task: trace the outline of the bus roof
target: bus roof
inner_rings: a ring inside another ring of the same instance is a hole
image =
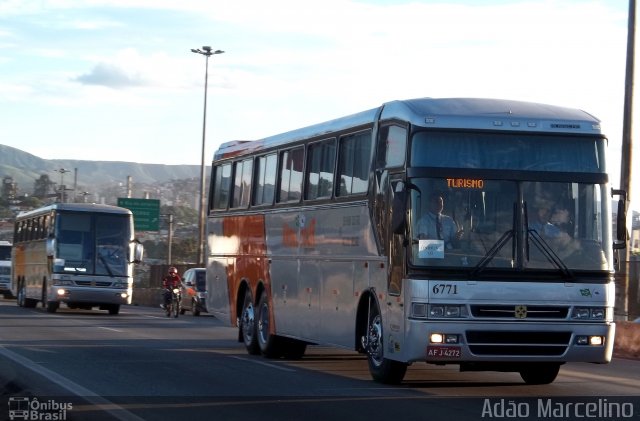
[[[36,209],[20,213],[16,219],[21,219],[48,213],[54,210],[59,211],[82,212],[113,213],[116,214],[132,214],[131,210],[124,208],[110,205],[98,204],[72,203],[56,203]]]
[[[293,142],[319,137],[323,135],[362,126],[375,124],[376,120],[399,120],[408,122],[415,126],[429,128],[489,130],[565,133],[578,134],[600,134],[600,120],[583,110],[538,103],[510,100],[478,98],[419,98],[414,99],[391,101],[373,109],[253,141],[234,141],[223,143],[214,154],[214,160],[236,156],[269,149]]]

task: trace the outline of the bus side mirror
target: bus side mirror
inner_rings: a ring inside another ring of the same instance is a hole
[[[54,237],[50,237],[46,239],[46,250],[47,258],[52,259],[54,258],[56,247],[56,241]]]
[[[613,249],[625,249],[628,238],[628,233],[626,225],[626,192],[623,190],[616,190],[612,189],[611,196],[617,195],[621,197],[618,202],[617,210],[616,227],[616,238],[613,243]]]
[[[131,261],[133,263],[141,263],[143,258],[144,251],[144,247],[141,243],[136,240],[134,240],[131,244],[133,247],[133,251],[132,249],[133,255]]]
[[[405,183],[399,182],[396,185],[392,202],[391,215],[391,229],[394,234],[403,234],[406,226],[406,210],[407,196],[404,184]]]

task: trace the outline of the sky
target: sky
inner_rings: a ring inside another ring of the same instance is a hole
[[[372,108],[391,100],[425,97],[484,97],[532,101],[583,109],[599,118],[610,145],[608,165],[612,187],[619,188],[629,0],[91,0],[0,0],[0,144],[14,147],[45,159],[73,159],[170,164],[201,164],[206,58],[190,51],[206,45],[225,52],[209,58],[205,153],[207,164],[222,141],[257,139]],[[640,175],[632,178],[632,203],[640,205]],[[634,104],[634,121],[640,112],[640,104]]]

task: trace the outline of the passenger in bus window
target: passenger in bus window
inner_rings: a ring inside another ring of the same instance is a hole
[[[535,230],[540,236],[548,238],[557,238],[562,236],[563,232],[560,228],[552,223],[552,217],[554,221],[561,215],[560,210],[552,211],[552,204],[546,201],[537,201],[535,204],[534,213],[529,222],[529,230]]]
[[[444,200],[441,194],[435,193],[429,197],[428,206],[428,211],[421,216],[418,222],[417,230],[419,239],[435,239],[444,240],[445,248],[450,249],[457,247],[457,241],[462,239],[463,231],[459,229],[455,221],[449,216],[442,213],[444,206]]]

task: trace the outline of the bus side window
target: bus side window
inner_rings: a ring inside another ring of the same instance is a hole
[[[253,205],[272,205],[275,194],[276,171],[277,165],[277,154],[270,154],[268,155],[259,157],[256,161],[255,182],[255,188],[253,201]]]
[[[370,167],[371,145],[371,131],[340,137],[339,162],[338,177],[340,182],[336,194],[338,196],[344,196],[354,194],[363,193],[367,191]]]
[[[231,164],[223,164],[225,165],[216,166],[214,173],[213,202],[212,206],[214,210],[226,209],[228,205],[230,192],[231,180]]]
[[[407,130],[406,128],[394,125],[380,127],[377,148],[377,160],[376,164],[378,169],[393,167],[403,166],[405,161],[407,138]]]
[[[331,140],[318,142],[309,145],[308,162],[306,173],[306,184],[305,199],[310,200],[322,198],[330,198],[334,181],[335,145],[335,139],[329,139]]]
[[[250,159],[234,163],[235,180],[233,188],[233,192],[231,208],[248,208],[251,188],[253,161]]]
[[[283,151],[281,154],[281,167],[278,186],[280,186],[277,203],[290,202],[295,202],[299,201],[301,197],[303,174],[304,150],[301,146],[290,150]]]

